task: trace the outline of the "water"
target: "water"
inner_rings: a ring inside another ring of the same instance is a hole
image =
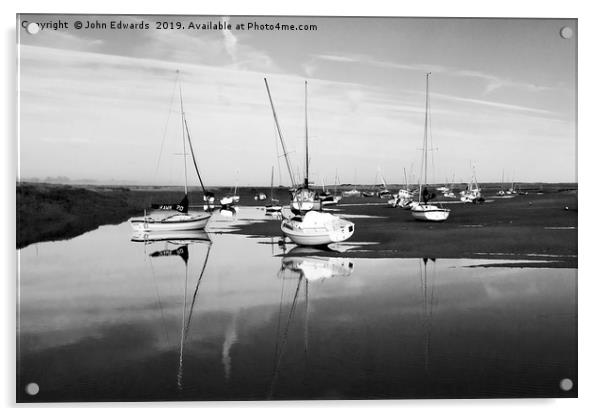
[[[261,212],[243,209],[236,218],[221,218],[211,226],[210,240],[143,243],[130,242],[130,225],[105,226],[70,240],[37,244],[20,250],[19,330],[17,391],[19,401],[243,400],[286,399],[512,397],[575,397],[577,390],[577,356],[576,269],[513,267],[511,261],[472,259],[384,259],[360,258],[362,245],[351,246],[342,254],[279,246],[274,240],[226,233],[242,219],[258,220]],[[28,383],[37,383],[40,391],[34,397],[25,393]],[[560,387],[561,379],[572,379],[573,389],[565,393]]]

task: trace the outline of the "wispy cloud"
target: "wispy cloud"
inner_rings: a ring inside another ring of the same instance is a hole
[[[233,61],[237,61],[237,47],[238,41],[236,37],[231,31],[225,28],[221,30],[224,40],[224,45],[225,49],[232,59]],[[229,23],[229,17],[223,17],[222,20],[226,25]]]
[[[404,64],[396,62],[378,60],[366,55],[352,55],[316,54],[311,56],[310,61],[304,65],[307,73],[307,67],[311,69],[312,74],[315,74],[320,61],[324,61],[338,63],[353,63],[381,68],[412,71],[425,72],[443,73],[449,76],[478,79],[486,83],[483,92],[484,96],[498,89],[509,87],[524,89],[530,92],[550,91],[556,89],[555,87],[540,85],[534,83],[522,82],[509,79],[480,71],[461,69],[446,66],[430,64]]]

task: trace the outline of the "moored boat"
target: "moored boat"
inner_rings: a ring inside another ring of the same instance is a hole
[[[340,218],[331,214],[311,211],[302,216],[298,215],[293,217],[284,219],[281,225],[281,229],[285,235],[295,243],[299,245],[314,246],[319,246],[344,241],[350,238],[353,234],[355,230],[355,226],[352,222]]]
[[[134,217],[129,220],[130,224],[134,230],[146,232],[159,231],[173,231],[196,230],[204,229],[211,217],[211,214],[204,212],[189,212],[188,186],[187,179],[187,148],[186,143],[188,142],[196,171],[203,190],[205,190],[194,155],[190,134],[183,105],[182,92],[181,83],[180,86],[180,110],[182,129],[182,135],[184,178],[184,197],[179,203],[171,204],[151,204],[152,215],[147,215],[145,210],[144,217]],[[177,213],[170,215],[157,215],[162,211],[174,211]]]
[[[436,194],[430,192],[427,186],[428,180],[427,172],[428,164],[427,149],[429,135],[428,134],[430,111],[429,88],[429,79],[430,73],[426,73],[426,93],[425,118],[423,144],[422,162],[424,178],[419,187],[419,198],[418,203],[411,207],[412,216],[417,220],[424,221],[439,222],[447,220],[450,214],[450,209],[443,208],[429,203],[428,202],[436,197]]]

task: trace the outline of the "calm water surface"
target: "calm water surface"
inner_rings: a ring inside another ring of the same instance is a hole
[[[359,258],[362,246],[347,245],[343,254],[279,246],[274,240],[226,233],[242,219],[259,219],[262,212],[244,208],[235,219],[217,216],[209,235],[195,235],[196,240],[132,242],[129,223],[103,227],[70,240],[37,244],[20,250],[19,332],[17,389],[19,401],[241,400],[294,399],[482,397],[572,397],[576,396],[577,356],[576,269],[514,267],[504,260],[448,259],[385,259]],[[568,393],[559,388],[561,379],[572,378],[575,387]],[[25,393],[25,387],[32,382],[39,384],[39,393],[33,397]]]

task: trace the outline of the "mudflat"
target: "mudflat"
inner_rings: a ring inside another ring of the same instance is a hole
[[[493,258],[538,261],[545,267],[577,267],[577,191],[549,186],[523,195],[516,195],[511,198],[499,198],[494,195],[495,191],[485,192],[486,202],[480,205],[468,204],[442,199],[433,201],[453,210],[449,219],[441,224],[416,221],[408,210],[389,207],[385,200],[375,198],[345,197],[340,204],[329,209],[334,214],[348,217],[356,226],[355,233],[347,243],[369,243],[352,252],[354,257],[451,258]],[[177,202],[182,196],[181,188],[84,186],[40,184],[17,184],[17,249],[36,242],[71,238],[102,225],[119,223],[135,215],[141,215],[151,202]],[[233,232],[251,236],[281,237],[280,223],[276,220],[239,225]],[[265,201],[254,200],[253,196],[258,192],[264,192],[269,196],[269,188],[242,188],[239,193],[241,197],[241,205],[263,207]],[[202,204],[199,189],[191,189],[191,203],[199,209]],[[288,199],[287,189],[280,188],[275,191],[275,196],[285,203]],[[229,192],[230,188],[214,188],[217,194]],[[347,256],[351,253],[340,253]]]

